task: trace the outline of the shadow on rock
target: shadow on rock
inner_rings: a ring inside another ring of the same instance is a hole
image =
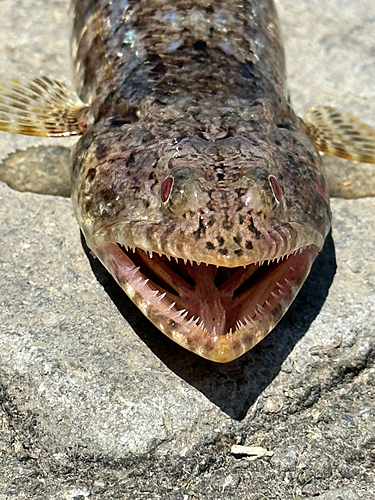
[[[156,329],[129,299],[97,259],[92,258],[82,236],[82,242],[94,273],[120,312],[138,335],[163,363],[183,379],[201,392],[224,412],[234,419],[241,420],[246,416],[248,410],[255,402],[258,397],[279,373],[282,364],[297,343],[304,335],[322,307],[326,298],[336,270],[336,263],[333,240],[330,233],[322,250],[315,261],[312,271],[290,309],[274,330],[259,344],[240,358],[227,364],[217,364],[206,360],[180,347]]]
[[[39,194],[55,195],[69,198],[71,189],[70,174],[70,159],[71,151],[69,148],[61,146],[40,146],[38,147],[30,147],[25,150],[19,150],[10,154],[0,164],[0,180],[4,181],[13,189],[22,192],[31,192]]]

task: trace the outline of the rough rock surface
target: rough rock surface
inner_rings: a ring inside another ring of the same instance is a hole
[[[72,141],[29,138],[0,134],[0,178],[10,182],[4,171],[15,170],[13,188],[0,181],[0,498],[65,500],[106,499],[243,500],[317,498],[324,500],[372,500],[375,496],[375,370],[374,366],[375,274],[375,242],[374,199],[332,200],[333,230],[304,288],[284,320],[257,348],[229,365],[215,365],[186,352],[159,333],[127,299],[100,265],[84,252],[69,199],[50,193],[67,194],[55,178]],[[299,113],[312,104],[327,103],[349,110],[374,125],[375,5],[372,0],[357,2],[346,0],[285,0],[277,2],[286,45],[291,95]],[[69,79],[69,0],[19,0],[2,0],[0,24],[0,61],[2,77],[41,72]],[[271,457],[252,459],[230,454],[232,444],[260,446],[274,453]],[[348,163],[335,159],[326,162],[338,172]],[[373,167],[362,166],[358,175],[373,176]],[[47,171],[50,184],[58,187],[45,190]],[[22,192],[22,185],[32,192]]]

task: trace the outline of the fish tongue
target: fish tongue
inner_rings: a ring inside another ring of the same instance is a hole
[[[226,333],[226,309],[222,302],[223,295],[218,289],[215,283],[215,278],[218,271],[217,267],[213,265],[195,265],[187,267],[186,271],[194,281],[196,285],[193,292],[186,294],[181,298],[186,305],[185,306],[188,311],[195,316],[203,320],[204,326],[210,333],[214,331],[218,335]]]

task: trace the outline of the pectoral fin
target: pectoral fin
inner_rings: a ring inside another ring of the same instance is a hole
[[[18,79],[12,79],[9,84],[0,83],[0,130],[12,133],[35,136],[67,136],[83,134],[89,125],[89,106],[81,101],[77,94],[64,83],[49,78],[45,76],[41,76],[29,81]]]
[[[324,106],[310,108],[303,119],[307,127],[307,132],[317,149],[326,153],[351,160],[367,163],[375,163],[375,130],[368,125],[361,122],[356,118],[349,114],[343,114],[334,107]]]

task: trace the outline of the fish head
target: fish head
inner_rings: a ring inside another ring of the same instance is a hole
[[[181,134],[174,137],[155,137],[142,124],[133,123],[116,126],[95,125],[79,142],[73,156],[73,201],[77,217],[89,247],[102,262],[131,299],[162,332],[184,347],[205,358],[219,362],[228,362],[240,356],[265,337],[285,313],[308,275],[313,261],[321,249],[330,224],[329,202],[319,155],[305,134],[296,126],[275,126],[263,132],[252,133],[249,129],[235,136],[229,133],[221,137],[213,138],[201,133],[190,135]]]

